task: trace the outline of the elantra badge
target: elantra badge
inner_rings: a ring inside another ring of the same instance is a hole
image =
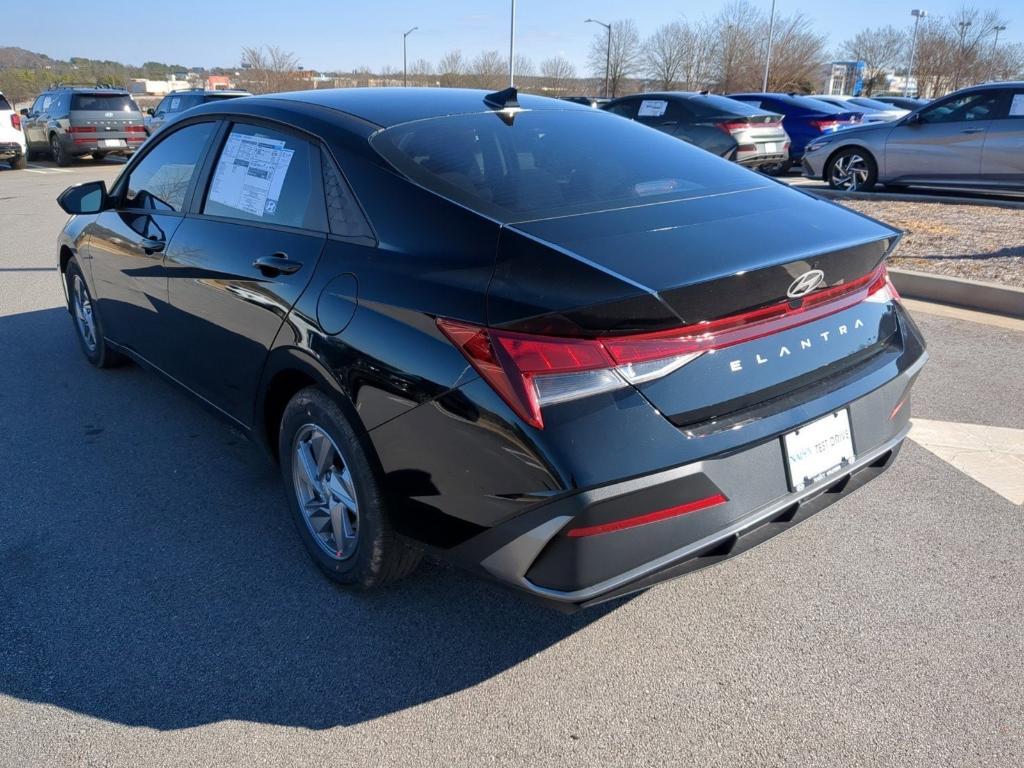
[[[790,285],[787,291],[787,297],[794,299],[801,298],[816,289],[824,280],[824,274],[822,270],[814,269],[806,272],[795,279]]]

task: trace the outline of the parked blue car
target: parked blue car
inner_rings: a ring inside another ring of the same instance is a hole
[[[812,140],[824,134],[831,133],[861,122],[861,114],[843,109],[815,99],[794,94],[776,93],[744,93],[728,95],[732,99],[747,102],[766,110],[784,115],[783,126],[790,138],[789,160],[760,168],[765,172],[774,175],[783,175],[794,165],[799,164],[802,159],[806,145]]]

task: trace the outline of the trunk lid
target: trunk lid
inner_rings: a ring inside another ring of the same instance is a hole
[[[798,311],[805,299],[791,299],[787,292],[799,277],[817,269],[825,276],[816,290],[841,294],[874,272],[900,233],[868,218],[770,181],[747,189],[672,202],[512,224],[502,231],[495,270],[488,296],[488,315],[491,326],[535,334],[597,338],[657,332],[729,319],[767,307],[786,306]],[[636,386],[665,416],[678,425],[695,424],[783,394],[834,373],[838,367],[881,348],[896,329],[890,304],[865,301],[805,323],[703,355],[669,374]]]

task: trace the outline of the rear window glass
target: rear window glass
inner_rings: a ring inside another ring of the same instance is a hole
[[[71,109],[86,111],[140,111],[138,106],[127,94],[105,93],[90,94],[86,93],[75,93],[72,97]]]
[[[740,101],[726,97],[714,95],[708,95],[686,99],[686,105],[699,117],[706,117],[736,115],[746,116],[762,114],[766,111],[757,105]]]
[[[810,97],[798,96],[785,96],[783,97],[778,97],[781,102],[796,107],[827,114],[835,114],[851,110],[842,108],[831,103]]]
[[[663,133],[601,111],[542,111],[520,111],[508,125],[504,115],[488,113],[435,118],[398,125],[377,133],[371,141],[374,148],[400,172],[422,186],[502,221],[517,221],[673,200],[758,186],[764,182],[739,167]]]
[[[12,109],[10,104],[3,95],[0,95],[0,110],[10,110]]]
[[[894,105],[868,98],[857,97],[850,99],[850,102],[861,107],[883,111],[891,110]]]

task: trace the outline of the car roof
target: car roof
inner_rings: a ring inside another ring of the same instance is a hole
[[[339,111],[382,127],[428,118],[493,111],[483,100],[489,91],[473,89],[407,87],[320,89],[271,94],[245,99],[250,105],[286,101],[297,102]],[[591,111],[590,107],[563,100],[531,95],[518,94],[519,108],[534,110],[578,110]]]

